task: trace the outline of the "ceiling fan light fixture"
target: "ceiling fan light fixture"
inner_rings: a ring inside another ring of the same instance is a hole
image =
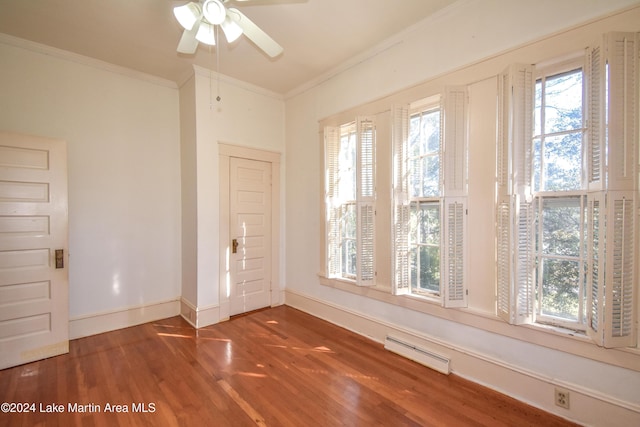
[[[195,37],[198,41],[211,46],[215,45],[214,26],[204,21],[200,23],[200,24]]]
[[[197,3],[191,2],[184,5],[176,7],[173,10],[174,15],[182,27],[186,30],[192,30],[195,24],[200,18],[202,11],[200,5]]]
[[[209,23],[216,25],[222,24],[225,19],[226,15],[226,10],[223,4],[218,0],[206,0],[203,5],[202,9],[204,16]]]
[[[243,32],[242,28],[228,17],[227,16],[221,24],[224,33],[228,43],[231,43],[236,40],[241,36]]]

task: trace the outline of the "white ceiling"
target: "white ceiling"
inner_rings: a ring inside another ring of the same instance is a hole
[[[217,59],[222,74],[283,94],[322,75],[342,63],[456,1],[452,0],[273,0],[229,1],[228,6],[236,7],[284,47],[284,53],[272,60],[244,37],[229,45],[224,41],[211,51],[201,44],[195,55],[177,54],[176,48],[182,32],[172,13],[173,7],[188,2],[172,0],[0,0],[0,32],[13,36],[72,52],[178,82],[188,73],[191,63],[215,70]]]

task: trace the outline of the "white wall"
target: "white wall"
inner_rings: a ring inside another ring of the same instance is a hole
[[[210,81],[210,72],[199,68],[180,88],[174,83],[59,50],[3,35],[0,39],[0,129],[65,139],[68,143],[69,177],[70,329],[72,338],[114,329],[180,313],[180,300],[187,304],[185,316],[199,326],[217,322],[219,299],[218,142],[282,153],[280,176],[284,175],[284,102],[282,96],[223,76],[219,82],[221,101],[216,101],[218,81]],[[280,211],[284,211],[284,197],[282,193]],[[282,289],[282,282],[273,286]]]
[[[183,253],[195,253],[196,263],[183,264],[183,278],[192,281],[184,284],[182,315],[199,327],[219,321],[220,293],[219,266],[220,238],[227,240],[227,236],[220,236],[219,227],[220,192],[218,143],[223,143],[275,152],[284,153],[284,102],[282,96],[221,75],[220,82],[206,70],[195,66],[195,74],[187,83],[193,87],[181,88],[181,96],[193,97],[189,92],[194,91],[195,127],[195,141],[183,141],[183,145],[195,142],[195,164],[182,165],[195,168],[195,194],[193,198],[183,200],[183,213],[186,209],[194,215],[197,231],[196,237],[183,248]],[[183,175],[192,176],[190,171],[183,171]],[[280,164],[284,170],[284,155]],[[272,284],[273,288],[281,288],[279,284]],[[181,106],[181,110],[188,108],[192,106]],[[221,101],[215,100],[219,94]],[[196,271],[186,271],[187,267]]]
[[[579,0],[526,2],[469,0],[459,2],[436,17],[425,21],[352,62],[311,84],[290,93],[286,101],[287,133],[287,253],[286,283],[288,303],[381,341],[387,333],[401,333],[433,346],[452,358],[452,368],[455,372],[565,417],[590,425],[640,425],[640,354],[637,350],[611,351],[600,349],[586,340],[507,325],[495,318],[495,263],[493,255],[494,218],[493,197],[495,162],[495,105],[497,93],[496,75],[509,63],[520,61],[538,62],[583,49],[606,30],[640,31],[640,8],[586,25],[585,21],[638,2],[626,1],[583,1]],[[422,304],[407,298],[382,297],[382,291],[335,286],[324,286],[319,278],[321,237],[321,144],[318,121],[375,99],[378,112],[400,97],[407,102],[412,94],[432,95],[431,89],[446,84],[469,84],[471,100],[470,194],[469,201],[470,236],[476,246],[470,257],[469,310],[445,310],[434,304]],[[553,390],[557,385],[571,390],[572,406],[569,411],[553,405]],[[565,32],[572,25],[577,30]]]
[[[137,74],[85,58],[7,37],[0,39],[0,129],[64,139],[68,145],[70,320],[118,312],[131,308],[155,305],[178,300],[180,293],[180,164],[178,90],[174,83]],[[72,334],[84,334],[72,329]]]

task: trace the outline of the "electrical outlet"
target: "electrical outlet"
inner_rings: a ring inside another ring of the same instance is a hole
[[[566,409],[570,409],[570,395],[568,390],[563,389],[559,388],[555,388],[555,403],[557,406],[562,407]]]

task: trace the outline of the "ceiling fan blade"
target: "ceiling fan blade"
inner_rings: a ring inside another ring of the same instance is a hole
[[[274,40],[261,29],[241,12],[237,9],[233,8],[228,8],[228,17],[234,22],[243,30],[243,32],[250,40],[271,57],[275,57],[279,55],[283,52],[283,48]]]
[[[199,26],[197,23],[191,30],[184,30],[183,34],[179,42],[177,49],[178,52],[188,54],[194,54],[196,51],[198,45],[198,41],[195,37]]]

